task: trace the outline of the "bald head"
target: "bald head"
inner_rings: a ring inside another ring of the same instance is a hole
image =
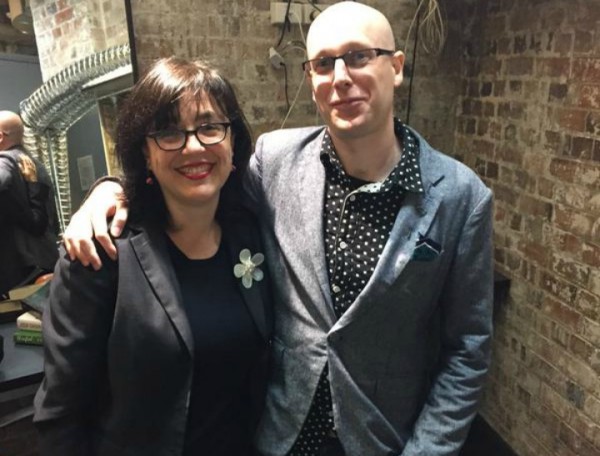
[[[6,150],[22,143],[24,129],[22,121],[19,115],[10,111],[0,111],[0,150]]]
[[[392,50],[396,47],[393,33],[390,23],[382,13],[372,7],[359,3],[348,1],[344,1],[328,7],[317,17],[310,27],[307,37],[307,51],[309,59],[313,58],[325,48],[338,48],[348,44],[359,43],[367,36],[375,47]]]

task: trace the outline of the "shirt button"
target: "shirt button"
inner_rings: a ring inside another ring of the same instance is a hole
[[[342,289],[338,286],[334,284],[332,287],[333,292],[335,293],[339,293],[341,290]]]
[[[346,249],[348,246],[346,242],[342,241],[340,243],[340,248],[342,249]]]
[[[355,195],[351,195],[349,198],[350,201],[352,202],[356,200],[356,196]]]

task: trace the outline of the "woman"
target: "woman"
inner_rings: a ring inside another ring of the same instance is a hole
[[[103,258],[104,267],[96,272],[61,254],[52,286],[49,310],[44,313],[45,378],[35,398],[35,418],[40,431],[42,455],[248,455],[264,394],[271,315],[268,288],[263,276],[258,232],[251,217],[241,208],[241,181],[251,153],[251,136],[231,86],[218,72],[203,63],[172,58],[159,60],[133,89],[120,114],[116,152],[123,169],[125,191],[132,217],[125,236],[117,241],[118,261]]]

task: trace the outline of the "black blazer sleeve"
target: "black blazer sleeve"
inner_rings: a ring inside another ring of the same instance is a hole
[[[97,272],[76,262],[71,262],[62,248],[51,286],[49,305],[43,315],[43,324],[45,367],[45,377],[36,395],[34,421],[39,428],[41,455],[82,456],[89,454],[89,422],[94,419],[96,404],[102,399],[106,385],[106,353],[107,341],[112,325],[117,286],[117,265],[107,257],[102,258],[103,268]]]
[[[15,158],[8,155],[0,155],[0,215],[7,220],[33,235],[38,236],[43,234],[48,224],[48,217],[46,205],[50,190],[48,186],[39,182],[26,182],[22,176]]]

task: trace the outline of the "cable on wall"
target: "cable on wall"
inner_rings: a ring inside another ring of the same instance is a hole
[[[413,27],[415,27],[413,50],[411,62],[411,71],[408,94],[406,118],[405,122],[410,125],[410,117],[412,102],[412,92],[416,71],[416,63],[419,40],[425,52],[432,54],[437,55],[442,51],[447,35],[447,31],[445,23],[438,0],[416,0],[417,7],[407,33],[405,43],[408,44]]]

